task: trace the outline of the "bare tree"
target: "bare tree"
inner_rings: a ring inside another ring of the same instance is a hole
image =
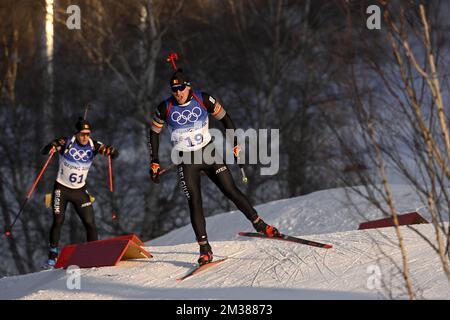
[[[421,199],[430,217],[434,232],[434,240],[413,226],[407,226],[426,241],[439,258],[443,272],[450,282],[448,247],[449,247],[449,228],[448,163],[449,159],[448,114],[441,83],[447,79],[445,71],[449,61],[442,53],[446,50],[443,46],[442,35],[444,19],[438,14],[448,5],[441,3],[425,4],[405,3],[394,3],[381,1],[384,17],[383,30],[376,36],[370,37],[366,29],[359,34],[362,46],[353,50],[364,58],[353,65],[346,85],[353,99],[350,104],[353,123],[349,130],[333,129],[343,151],[341,159],[356,166],[363,162],[368,169],[356,172],[352,180],[342,177],[343,183],[365,198],[386,216],[392,218],[402,259],[399,269],[403,277],[406,290],[410,299],[415,299],[418,288],[410,277],[410,262],[408,258],[408,248],[403,239],[403,229],[399,228],[398,214],[391,188],[392,179],[395,175],[411,185]],[[384,53],[384,59],[380,61],[378,53]],[[328,118],[329,126],[333,127],[332,119]],[[364,192],[359,187],[355,187],[355,183],[363,186]]]

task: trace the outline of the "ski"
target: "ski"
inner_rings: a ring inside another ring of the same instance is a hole
[[[226,260],[228,258],[224,258],[216,261],[213,261],[204,265],[200,266],[198,266],[193,269],[185,275],[183,277],[175,279],[179,282],[184,280],[209,268],[215,266],[220,263]]]
[[[298,243],[316,247],[324,248],[328,249],[333,247],[331,244],[326,244],[313,241],[282,234],[278,237],[270,237],[264,234],[253,232],[240,232],[239,235],[242,236],[250,237],[263,238],[269,239],[286,241]]]

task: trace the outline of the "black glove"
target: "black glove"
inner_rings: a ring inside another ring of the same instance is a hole
[[[150,172],[149,170],[150,176],[152,181],[157,184],[160,182],[159,179],[159,174],[161,170],[160,165],[158,160],[152,160],[150,167]]]
[[[53,141],[49,144],[42,148],[41,153],[41,154],[46,155],[50,153],[50,152],[54,147],[55,151],[59,151],[64,144],[65,146],[65,139],[61,138]]]
[[[45,146],[41,149],[41,153],[42,155],[46,155],[50,153],[50,151],[54,148],[55,148],[57,147],[53,144],[55,143],[51,143]]]
[[[115,159],[118,158],[119,154],[119,152],[116,148],[112,147],[109,147],[110,151],[110,153],[111,159]]]
[[[116,159],[119,155],[119,154],[118,150],[110,146],[106,145],[102,145],[99,149],[99,153],[105,156],[111,156],[111,159]]]
[[[239,144],[236,144],[234,148],[233,149],[233,154],[236,161],[236,163],[237,163],[240,157],[241,148]]]

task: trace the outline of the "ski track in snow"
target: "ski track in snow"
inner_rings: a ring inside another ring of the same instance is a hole
[[[152,259],[120,262],[116,267],[81,269],[81,290],[69,290],[66,285],[67,279],[66,270],[48,270],[36,273],[0,279],[0,299],[207,299],[360,299],[407,298],[401,275],[397,273],[390,259],[401,265],[401,257],[393,228],[362,231],[355,230],[364,218],[358,217],[355,211],[343,202],[343,190],[333,189],[301,197],[273,202],[256,207],[260,214],[268,222],[278,226],[281,231],[294,236],[332,244],[332,249],[317,248],[305,245],[273,240],[241,237],[237,236],[238,231],[250,231],[251,227],[242,214],[235,211],[207,218],[209,237],[216,259],[228,257],[226,261],[180,282],[175,281],[195,267],[198,254],[198,246],[193,237],[191,226],[186,226],[159,238],[146,242],[147,249],[154,255]],[[401,227],[402,233],[407,246],[413,283],[421,299],[450,299],[450,286],[441,269],[438,257],[424,240],[407,227]],[[413,211],[421,206],[406,186],[398,186],[394,189],[399,207],[406,211]],[[369,289],[369,266],[381,269],[381,283],[391,288]],[[366,208],[372,219],[380,218],[380,214],[360,199],[358,206]],[[430,225],[417,225],[417,229],[432,238],[434,228]]]

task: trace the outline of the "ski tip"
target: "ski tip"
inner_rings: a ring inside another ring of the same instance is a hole
[[[325,244],[327,245],[324,245],[324,248],[328,249],[333,248],[333,246],[329,244]]]
[[[202,271],[208,268],[218,264],[226,260],[227,260],[228,257],[224,257],[224,258],[217,260],[211,262],[203,265],[196,265],[196,267],[187,274],[181,277],[176,279],[177,282],[180,282],[189,278]]]

